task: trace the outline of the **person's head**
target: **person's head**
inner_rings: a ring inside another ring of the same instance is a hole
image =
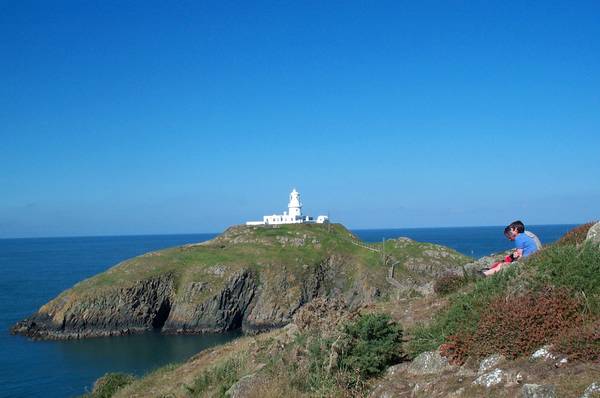
[[[506,227],[504,231],[504,235],[510,240],[514,240],[517,235],[524,232],[525,231],[525,227],[523,223],[518,220],[513,222]]]
[[[512,229],[516,229],[518,233],[524,233],[525,229],[525,227],[522,221],[518,220],[513,222],[508,226],[512,228]]]

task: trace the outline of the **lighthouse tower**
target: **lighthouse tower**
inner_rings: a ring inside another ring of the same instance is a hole
[[[296,191],[295,187],[292,192],[290,194],[290,200],[288,206],[288,215],[294,218],[299,217],[297,218],[302,218],[302,214],[301,207],[302,209],[302,204],[300,201],[300,194]]]

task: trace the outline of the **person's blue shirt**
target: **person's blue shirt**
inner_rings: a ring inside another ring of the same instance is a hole
[[[516,249],[521,249],[524,257],[528,256],[538,250],[535,241],[531,238],[523,233],[519,233],[515,238],[514,242],[515,242]]]

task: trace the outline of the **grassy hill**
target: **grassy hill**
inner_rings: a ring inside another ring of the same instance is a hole
[[[77,284],[40,308],[38,312],[13,327],[13,332],[40,338],[75,338],[133,333],[153,329],[171,333],[197,333],[241,328],[248,332],[262,331],[288,324],[299,307],[317,297],[340,296],[353,306],[386,299],[397,289],[386,280],[390,262],[397,263],[400,279],[410,277],[413,284],[430,279],[433,275],[449,271],[457,272],[470,259],[450,249],[436,245],[419,243],[405,239],[393,240],[385,242],[385,262],[382,253],[382,244],[367,246],[340,224],[298,224],[273,227],[259,226],[234,226],[211,241],[151,252],[120,263],[104,272]]]

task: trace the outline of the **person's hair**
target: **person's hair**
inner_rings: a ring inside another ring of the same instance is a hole
[[[513,222],[506,228],[511,229],[516,229],[519,233],[523,233],[525,231],[525,227],[523,223],[519,220]]]
[[[512,234],[510,226],[506,226],[508,227],[505,227],[504,231],[504,235],[509,238],[513,235]]]

